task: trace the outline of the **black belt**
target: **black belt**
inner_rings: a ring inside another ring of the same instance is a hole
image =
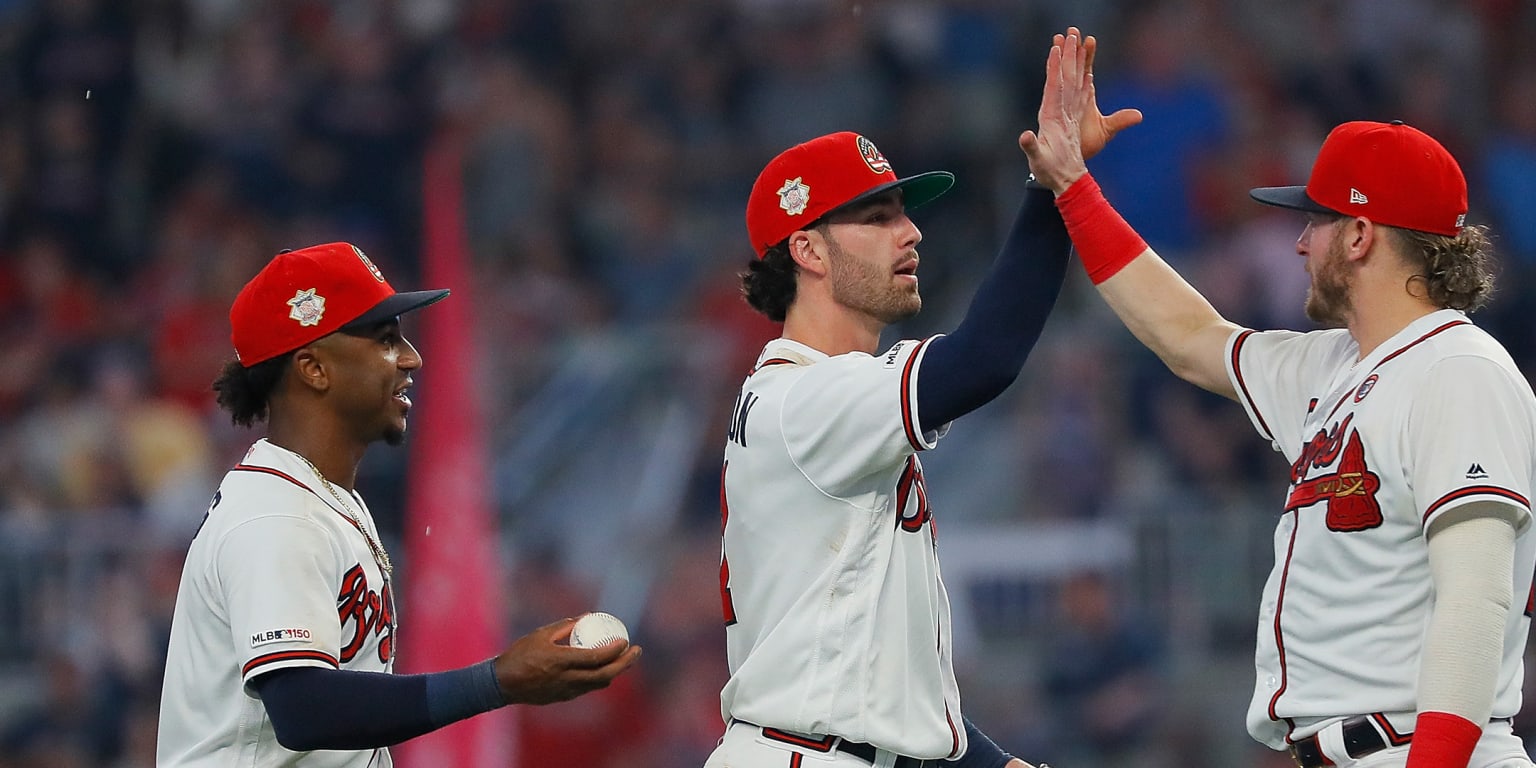
[[[769,727],[764,727],[744,721],[736,720],[738,722],[761,730],[765,738],[820,753],[831,753],[835,745],[837,752],[857,757],[873,765],[877,757],[877,748],[870,744],[852,741],[832,736],[813,737]],[[897,756],[891,768],[940,768],[942,760],[926,760],[905,756]]]
[[[1362,715],[1346,719],[1342,725],[1342,737],[1346,752],[1351,758],[1359,759],[1388,747],[1410,743],[1411,733],[1398,735],[1391,745],[1370,720],[1371,716]],[[1319,746],[1318,736],[1314,734],[1296,742],[1288,750],[1300,768],[1324,768],[1335,764],[1324,756]]]
[[[1342,737],[1348,757],[1359,759],[1391,746],[1400,746],[1411,742],[1412,733],[1397,733],[1384,714],[1377,714],[1357,716],[1345,720],[1342,725]],[[1315,734],[1292,744],[1289,752],[1300,768],[1323,768],[1334,765],[1321,752],[1317,735]],[[1513,722],[1511,717],[1491,718],[1490,723]],[[1380,729],[1371,723],[1375,719],[1380,725]]]
[[[838,745],[839,752],[858,757],[872,764],[876,762],[877,748],[870,744],[843,740]],[[939,768],[941,760],[926,760],[905,756],[898,756],[893,764],[893,768]]]

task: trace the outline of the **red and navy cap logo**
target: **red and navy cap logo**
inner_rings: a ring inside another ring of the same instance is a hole
[[[861,135],[857,139],[857,146],[862,158],[871,171],[881,174],[892,173],[893,169],[890,163],[869,139]]]
[[[379,283],[387,283],[379,268],[368,258],[362,250],[355,245],[352,245],[352,250]]]

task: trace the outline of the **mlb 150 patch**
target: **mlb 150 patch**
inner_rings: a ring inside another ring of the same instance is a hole
[[[300,628],[286,628],[263,631],[251,635],[251,646],[255,647],[276,642],[310,642],[312,638],[311,630]]]

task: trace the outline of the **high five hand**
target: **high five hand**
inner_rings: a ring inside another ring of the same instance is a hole
[[[1102,114],[1097,104],[1093,76],[1093,64],[1097,49],[1097,40],[1091,36],[1084,39],[1077,27],[1069,27],[1066,33],[1055,35],[1047,63],[1045,85],[1038,117],[1039,132],[1026,130],[1019,136],[1019,143],[1028,158],[1031,169],[1039,182],[1060,193],[1086,172],[1085,160],[1096,154],[1121,130],[1140,123],[1143,117],[1138,109],[1121,109],[1108,116]]]

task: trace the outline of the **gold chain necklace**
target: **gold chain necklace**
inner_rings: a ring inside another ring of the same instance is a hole
[[[347,503],[337,489],[311,461],[301,454],[290,450],[289,452],[300,459],[314,474],[341,506],[341,511],[348,517],[363,536],[377,564],[382,570],[386,579],[392,577],[392,563],[388,554],[380,542],[376,540],[360,517],[352,511],[351,505]]]

